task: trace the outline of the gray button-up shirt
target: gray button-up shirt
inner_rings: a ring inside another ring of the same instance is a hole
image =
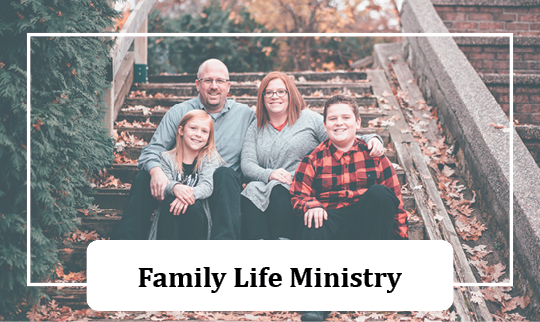
[[[244,138],[248,128],[255,119],[255,112],[246,105],[238,103],[233,100],[227,100],[224,107],[219,113],[213,114],[209,113],[204,107],[198,97],[174,106],[165,114],[149,144],[143,149],[138,161],[138,167],[149,172],[152,168],[161,166],[159,157],[162,152],[170,150],[176,145],[176,133],[180,122],[182,118],[188,111],[196,109],[202,109],[208,112],[211,116],[214,122],[214,135],[217,151],[230,168],[238,170],[240,166],[240,159]]]

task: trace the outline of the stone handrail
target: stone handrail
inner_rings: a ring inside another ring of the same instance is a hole
[[[514,241],[514,254],[522,270],[517,274],[524,274],[536,295],[540,295],[540,170],[515,130],[511,131],[497,129],[490,125],[492,123],[509,125],[508,119],[479,76],[461,51],[452,37],[408,37],[403,48],[409,64],[414,72],[420,87],[429,103],[437,106],[439,118],[456,143],[456,150],[462,154],[460,165],[463,176],[468,181],[468,185],[478,191],[485,213],[496,220],[497,237],[509,241],[510,225],[513,225]],[[406,0],[403,5],[401,16],[403,31],[409,33],[449,33],[429,0]],[[513,174],[510,170],[510,139],[513,139]],[[509,222],[510,201],[513,205],[513,222]],[[510,184],[513,180],[513,196],[510,195]],[[444,1],[436,0],[437,4]]]

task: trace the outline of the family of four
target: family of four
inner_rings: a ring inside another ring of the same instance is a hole
[[[359,108],[355,99],[344,95],[333,96],[325,104],[323,116],[306,108],[305,102],[292,80],[285,73],[271,72],[262,81],[259,87],[255,112],[246,105],[227,99],[230,86],[228,69],[220,60],[210,59],[200,65],[195,83],[199,94],[197,98],[173,106],[165,115],[148,146],[144,148],[138,161],[140,171],[134,180],[121,220],[113,232],[113,238],[134,240],[149,239],[184,240],[207,239],[283,239],[325,240],[338,239],[387,240],[408,238],[408,224],[398,179],[391,163],[385,156],[381,138],[376,135],[355,136],[360,126]],[[307,312],[302,320],[321,319],[321,312]],[[148,224],[151,214],[158,209],[151,228]],[[248,182],[243,190],[242,182]]]

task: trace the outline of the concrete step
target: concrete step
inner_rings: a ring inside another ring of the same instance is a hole
[[[364,72],[347,72],[343,71],[327,72],[316,72],[306,71],[304,72],[285,72],[290,76],[294,77],[295,80],[299,80],[301,76],[307,81],[329,81],[334,80],[338,77],[344,80],[350,80],[354,81],[367,79],[367,74]],[[148,76],[148,83],[194,83],[197,77],[196,74],[174,74],[170,75],[152,75]],[[228,78],[233,82],[244,82],[262,80],[268,73],[231,73]]]
[[[133,160],[137,160],[139,157],[141,153],[142,149],[142,147],[125,147],[126,157]],[[388,150],[385,154],[389,159],[392,163],[398,163],[396,153],[394,150]]]
[[[130,106],[143,105],[141,106],[152,107],[157,106],[170,107],[174,105],[191,99],[193,97],[176,97],[154,98],[132,98],[126,97],[125,102]],[[310,107],[323,107],[325,102],[330,97],[304,97],[306,104]],[[246,104],[249,106],[255,106],[257,99],[255,96],[248,97],[234,96],[230,96],[228,97],[240,103]],[[374,97],[358,97],[357,100],[359,106],[377,106],[377,99]]]
[[[96,193],[93,195],[94,199],[94,203],[98,205],[102,209],[123,209],[129,195],[129,189],[101,188],[103,189],[96,189]],[[114,165],[112,170],[108,170],[109,174],[116,175],[121,172],[123,176],[122,182],[127,183],[131,183],[134,178],[138,173],[138,169],[135,167],[130,167],[122,165]],[[398,170],[396,173],[402,186],[406,183],[406,177],[403,170]]]
[[[126,131],[140,139],[146,142],[150,142],[151,139],[155,131],[155,128],[143,128],[121,127],[114,127],[119,132]],[[356,132],[358,134],[375,133],[381,136],[386,147],[390,141],[388,130],[382,129],[363,128]]]
[[[350,91],[352,93],[368,95],[372,94],[371,85],[366,82],[357,83],[353,82],[334,83],[320,82],[306,82],[295,84],[302,96],[308,96],[317,91],[324,95],[330,96],[339,93],[346,93]],[[172,95],[180,97],[191,96],[197,96],[198,94],[195,83],[178,83],[174,84],[166,83],[148,83],[146,84],[137,84],[131,87],[131,91],[146,91],[146,94],[154,95],[158,93]],[[257,82],[248,84],[232,82],[229,94],[233,96],[251,96],[256,97],[259,89]]]
[[[99,214],[94,216],[88,215],[89,216],[80,215],[82,223],[78,230],[85,231],[96,231],[101,238],[110,238],[112,231],[122,216],[122,210],[112,209],[105,209]],[[89,242],[78,242],[72,244],[71,251],[66,252],[62,249],[59,253],[59,257],[63,262],[65,271],[77,272],[82,270],[86,270],[86,252]],[[416,239],[423,239],[424,233],[423,225],[419,222],[413,222],[410,227],[411,235]],[[410,212],[414,212],[416,207],[415,199],[411,194],[403,195],[405,210]],[[117,195],[117,199],[124,199],[124,195]],[[117,202],[121,209],[124,203]],[[110,189],[113,195],[115,189]],[[150,226],[152,218],[150,219],[149,224]]]
[[[135,111],[120,111],[117,117],[117,121],[121,121],[125,120],[131,123],[135,121],[140,122],[144,122],[148,120],[158,125],[161,121],[166,113],[170,109],[161,109],[156,111],[152,111],[150,115],[144,115],[143,111],[139,110]],[[385,113],[382,113],[380,109],[372,108],[360,108],[360,114],[362,127],[367,127],[370,120],[381,117],[385,116]],[[312,110],[322,114],[323,112],[323,108],[312,108]]]

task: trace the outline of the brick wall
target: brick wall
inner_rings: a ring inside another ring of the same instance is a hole
[[[531,84],[514,84],[514,119],[518,121],[521,124],[535,124],[540,125],[540,86]],[[485,84],[501,107],[506,114],[509,115],[509,84],[505,82],[493,83],[489,82],[485,82]]]
[[[472,33],[514,33],[513,61],[514,83],[514,119],[524,124],[540,125],[540,0],[492,0],[489,4],[482,0],[431,0],[435,9],[449,32]],[[507,37],[455,37],[456,42],[475,70],[480,74],[489,90],[508,116],[509,112],[509,41]]]
[[[469,45],[459,44],[458,40],[458,45],[476,71],[480,73],[484,73],[509,74],[509,45],[493,45],[489,44],[477,45]],[[514,63],[514,73],[519,74],[540,74],[540,46],[522,46],[514,45],[514,51],[513,55]]]
[[[488,6],[440,5],[434,4],[434,8],[439,14],[444,23],[450,32],[512,32],[516,36],[540,36],[540,7],[511,6]]]

